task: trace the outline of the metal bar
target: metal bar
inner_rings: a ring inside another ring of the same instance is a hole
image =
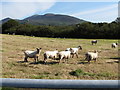
[[[120,81],[118,80],[68,80],[54,79],[56,80],[52,79],[22,79],[6,78],[0,78],[0,84],[1,82],[0,87],[4,86],[2,87],[9,87],[24,88],[49,88],[50,90],[50,88],[54,89],[52,88],[57,89],[55,88],[59,89],[61,88],[64,89],[71,89],[86,88],[120,88],[120,86],[118,82]]]

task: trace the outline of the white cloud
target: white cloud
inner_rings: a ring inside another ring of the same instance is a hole
[[[119,0],[56,0],[58,2],[119,2]],[[4,2],[53,2],[54,0],[1,0]]]
[[[118,6],[118,4],[114,4],[103,8],[99,8],[92,10],[85,11],[72,14],[72,15],[77,16],[90,14],[93,13],[91,14],[96,13],[106,11],[110,10],[114,8],[117,8]]]
[[[118,17],[118,5],[116,4],[115,4],[101,8],[98,8],[91,10],[80,12],[71,14],[73,15],[71,16],[75,16],[88,21],[97,22],[110,22],[114,20]]]
[[[94,14],[84,15],[80,16],[81,19],[87,20],[93,22],[110,22],[114,21],[117,17],[118,16],[117,12],[119,11],[115,10],[110,10],[110,11],[99,13]]]
[[[55,2],[57,0],[0,0],[3,2]]]
[[[0,20],[2,17],[2,3],[0,3]]]
[[[48,9],[54,5],[56,3],[54,2],[11,2],[7,3],[2,3],[2,18],[0,18],[1,19],[8,17],[15,18],[16,19],[20,19],[31,15],[36,14],[39,12],[39,13],[44,11]],[[8,0],[11,1],[15,1],[13,0]],[[52,0],[54,1],[56,0]]]

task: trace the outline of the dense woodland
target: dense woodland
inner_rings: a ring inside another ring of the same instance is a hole
[[[12,34],[14,33],[18,35],[36,36],[39,37],[50,37],[57,38],[55,37],[60,38],[58,37],[63,38],[91,38],[108,39],[119,39],[119,35],[120,29],[119,31],[120,27],[120,23],[113,22],[111,23],[97,23],[85,22],[80,24],[65,26],[59,26],[43,25],[31,25],[26,23],[22,24],[21,25],[18,21],[12,20],[11,20],[7,21],[8,22],[2,24],[2,33],[5,34]]]

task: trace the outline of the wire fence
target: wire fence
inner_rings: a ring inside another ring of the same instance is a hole
[[[120,88],[120,83],[119,85],[120,80],[68,80],[54,79],[56,80],[52,79],[23,79],[7,78],[0,78],[0,87],[8,87],[23,88],[40,88],[55,89],[72,89],[87,88]]]

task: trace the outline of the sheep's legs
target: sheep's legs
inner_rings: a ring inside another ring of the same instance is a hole
[[[56,59],[54,55],[53,60],[55,60]]]
[[[61,60],[60,58],[59,61],[59,65],[61,61]]]
[[[60,64],[62,59],[64,58],[62,56],[59,60],[59,64]]]
[[[36,58],[34,58],[35,62],[36,64]]]
[[[38,61],[38,55],[36,58],[38,63],[39,59]]]
[[[68,58],[67,59],[66,57],[65,62],[68,63]]]
[[[98,60],[95,58],[94,61],[95,62]]]
[[[76,57],[78,58],[78,53],[76,53]]]
[[[28,62],[27,58],[29,57],[25,57],[24,60],[26,62]]]
[[[74,54],[72,54],[72,59],[74,56]]]
[[[45,65],[47,61],[45,57],[44,60]]]
[[[90,60],[88,60],[89,65],[90,64]]]
[[[87,58],[88,60],[89,65],[91,60],[90,56]]]

